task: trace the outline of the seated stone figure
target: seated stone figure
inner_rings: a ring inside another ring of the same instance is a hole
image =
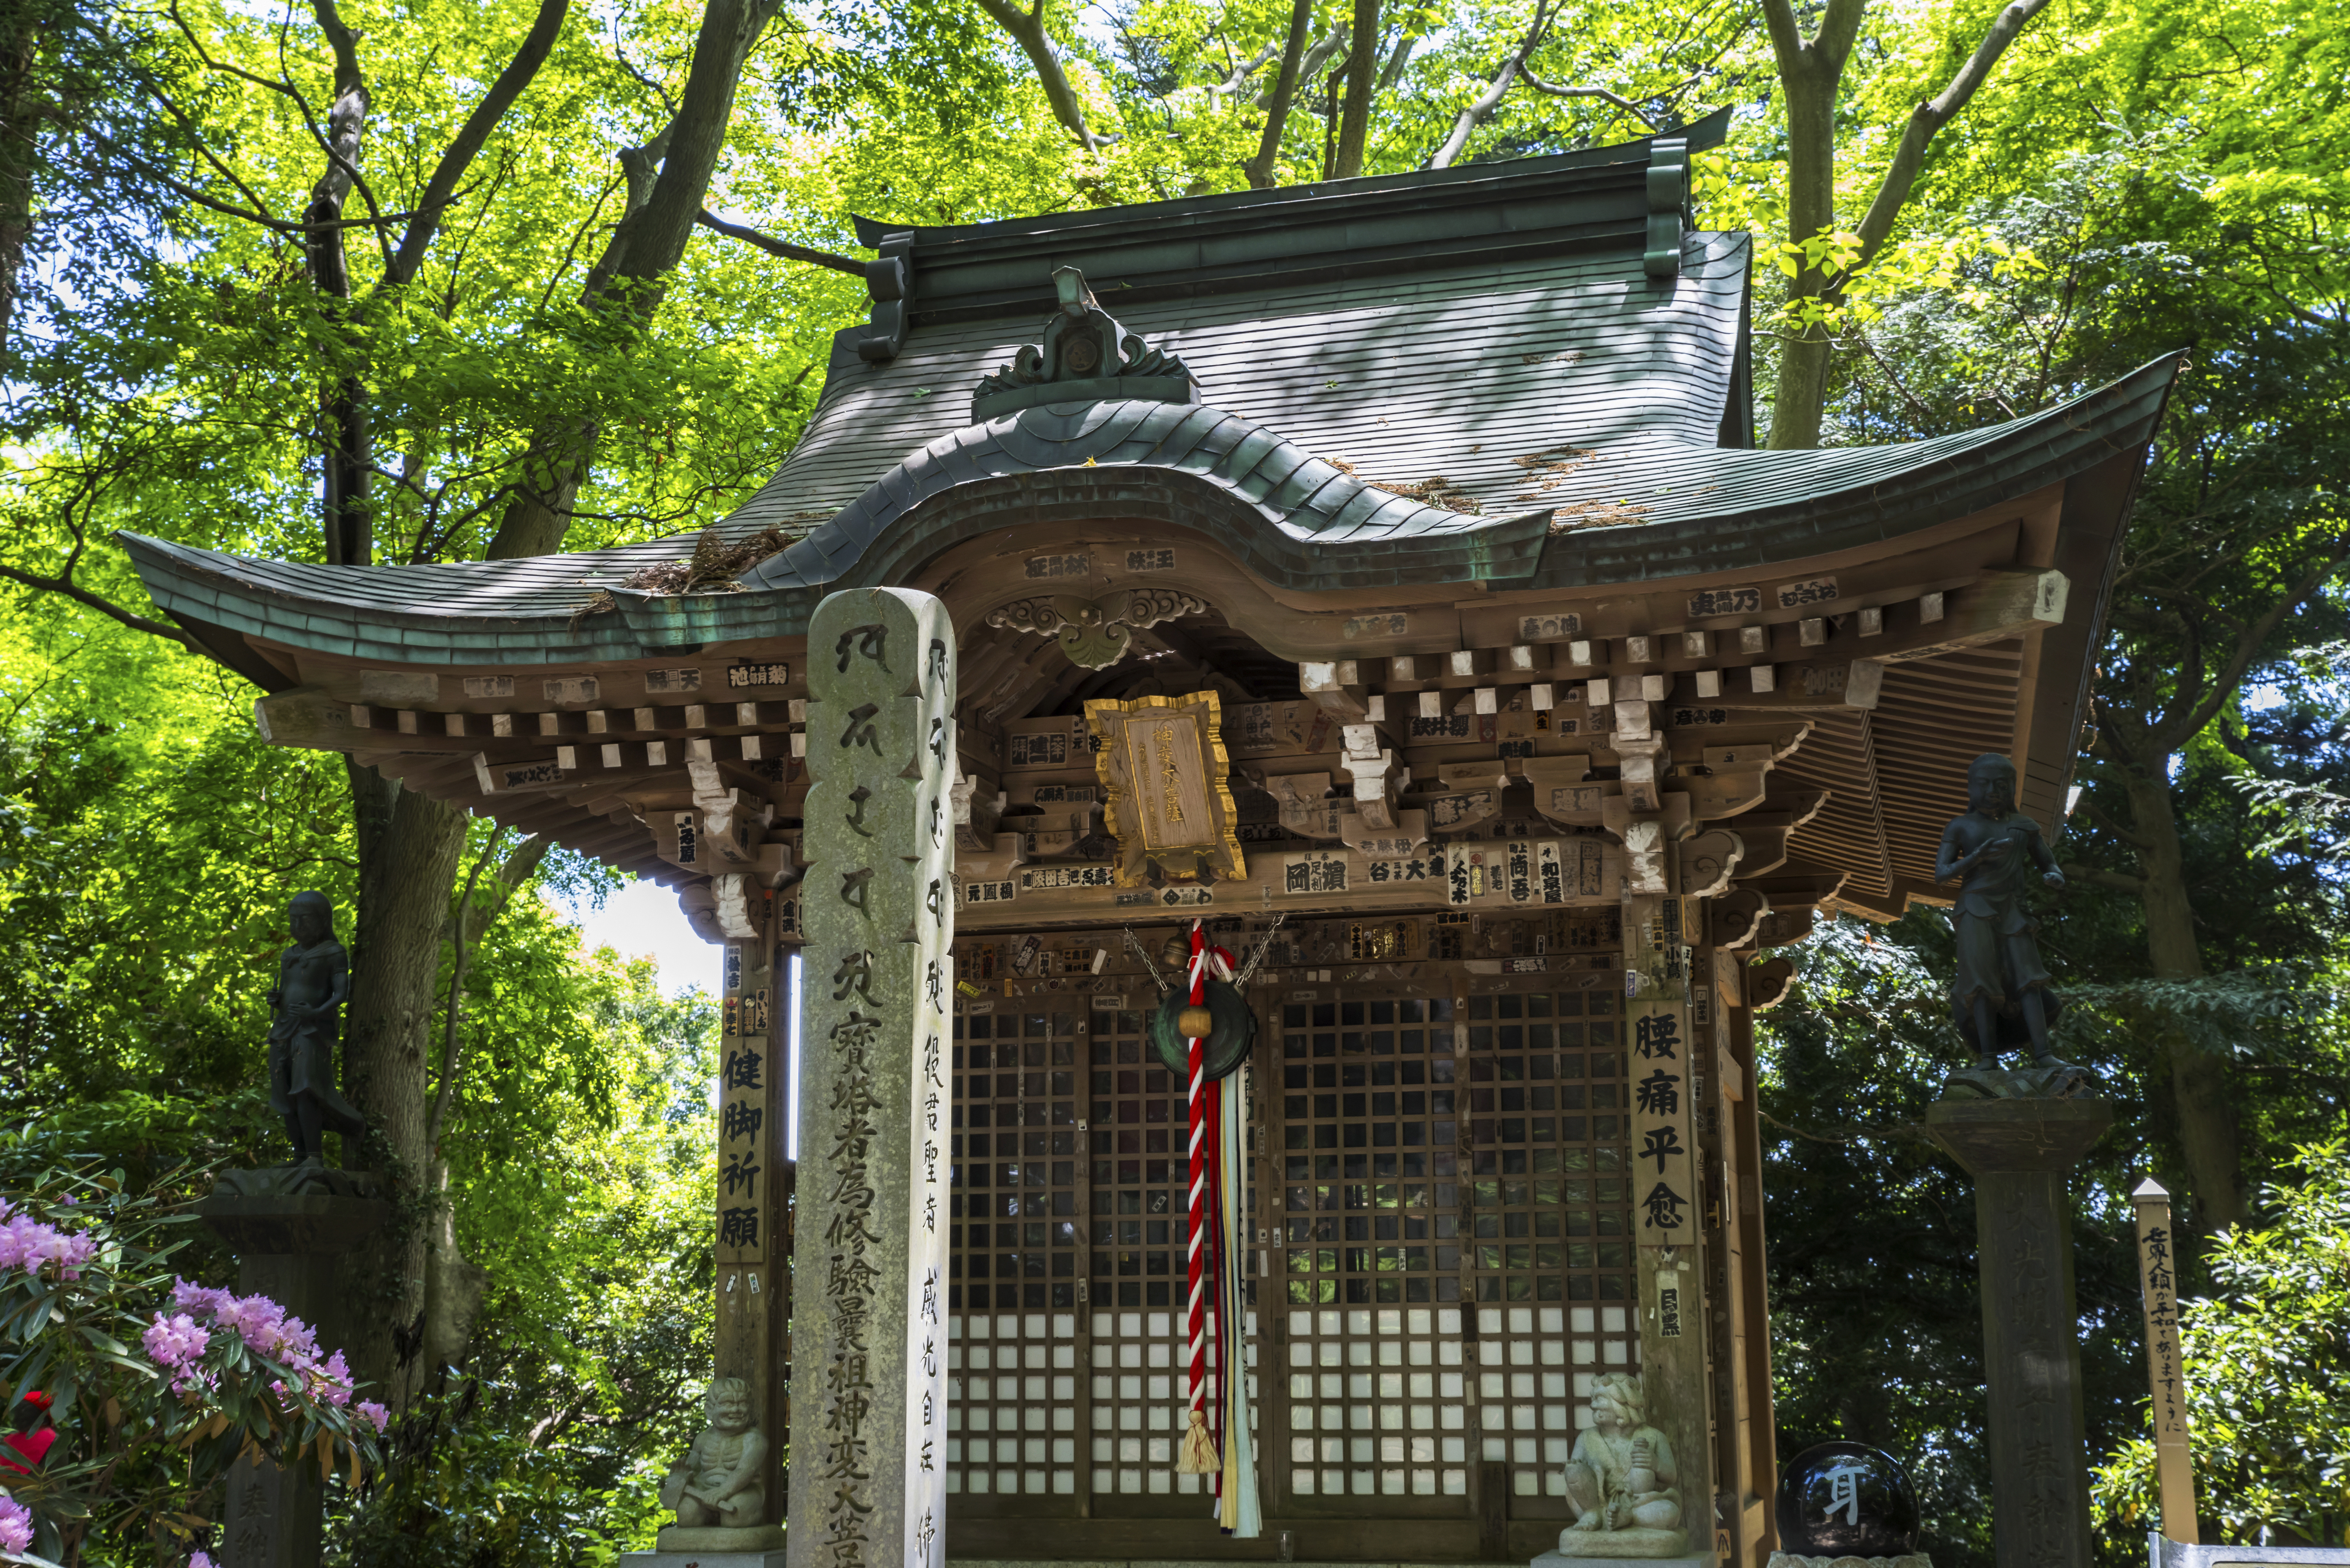
[[[1584,1557],[1669,1557],[1682,1554],[1687,1545],[1675,1458],[1666,1435],[1646,1422],[1644,1385],[1638,1375],[1610,1374],[1600,1380],[1590,1397],[1593,1425],[1579,1436],[1564,1471],[1567,1495],[1579,1517],[1560,1535],[1559,1555]]]
[[[757,1527],[764,1523],[764,1485],[762,1478],[768,1441],[754,1426],[750,1387],[743,1378],[714,1378],[705,1399],[709,1427],[694,1439],[686,1456],[668,1471],[660,1491],[661,1504],[675,1511],[677,1526],[687,1529]]]

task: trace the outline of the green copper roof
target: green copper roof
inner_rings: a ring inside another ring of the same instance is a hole
[[[248,560],[130,535],[124,540],[158,605],[177,618],[353,657],[404,662],[559,662],[631,658],[665,647],[800,634],[816,599],[832,588],[900,580],[911,563],[1013,514],[1163,519],[1214,536],[1273,582],[1332,588],[1479,578],[1523,586],[1597,586],[1773,565],[1916,532],[2078,472],[2147,441],[2175,365],[2163,359],[2110,386],[2035,416],[1917,444],[1792,452],[1652,449],[1561,480],[1552,498],[1563,517],[1586,505],[1647,508],[1637,521],[1551,535],[1543,512],[1487,518],[1432,507],[1366,486],[1263,430],[1211,407],[1144,403],[1047,406],[950,434],[894,468],[847,511],[745,577],[746,591],[669,598],[617,587],[635,569],[680,555],[681,540],[518,562],[350,568]],[[585,614],[598,590],[611,591],[617,610]]]
[[[834,587],[902,581],[955,542],[1023,520],[1177,526],[1211,536],[1266,581],[1295,593],[1476,581],[1566,588],[1745,569],[1868,545],[1960,516],[2144,447],[2174,367],[2167,360],[2043,414],[1924,442],[1783,453],[1744,449],[1750,244],[1743,235],[1683,234],[1661,277],[1649,242],[1679,230],[1644,142],[1554,159],[942,229],[873,232],[899,271],[895,353],[861,357],[874,327],[839,334],[817,410],[781,471],[720,525],[735,537],[773,524],[799,539],[745,576],[743,591],[665,598],[619,587],[640,567],[689,556],[691,538],[522,561],[353,568],[245,560],[136,536],[125,541],[157,604],[182,621],[371,659],[404,662],[567,662],[637,657],[649,649],[800,633],[817,597]],[[1049,403],[971,424],[972,389],[1039,336],[1061,265],[1080,267],[1105,310],[1195,377],[1198,402]]]

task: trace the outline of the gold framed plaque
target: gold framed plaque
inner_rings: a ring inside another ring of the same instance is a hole
[[[1096,766],[1107,794],[1106,826],[1118,842],[1117,881],[1122,887],[1139,886],[1148,878],[1152,863],[1165,880],[1206,882],[1246,877],[1245,862],[1236,836],[1236,809],[1227,784],[1229,763],[1222,738],[1220,694],[1208,691],[1173,697],[1152,696],[1123,701],[1097,700],[1086,703],[1086,716],[1097,740]]]

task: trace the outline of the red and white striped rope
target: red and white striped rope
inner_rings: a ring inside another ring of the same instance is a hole
[[[1190,1376],[1189,1383],[1190,1407],[1195,1420],[1204,1418],[1207,1349],[1205,1332],[1207,1316],[1206,1226],[1208,1175],[1204,1096],[1204,1038],[1194,1036],[1189,1040],[1188,1118],[1190,1170],[1188,1255]],[[1189,1003],[1193,1007],[1205,1006],[1206,946],[1202,923],[1195,919],[1190,937]]]
[[[1190,1407],[1194,1418],[1204,1419],[1207,1379],[1209,1284],[1208,1219],[1211,1201],[1210,1107],[1204,1067],[1205,1037],[1191,1037],[1189,1044],[1188,1117],[1190,1176],[1187,1266],[1189,1291]],[[1202,922],[1196,919],[1190,933],[1189,1002],[1193,1008],[1206,1006],[1205,983],[1211,973],[1228,981],[1232,972],[1230,955],[1207,942]]]

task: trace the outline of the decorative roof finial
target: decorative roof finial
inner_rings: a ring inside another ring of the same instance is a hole
[[[1064,265],[1052,271],[1058,312],[1045,326],[1038,343],[1020,347],[1011,363],[981,379],[972,400],[974,423],[1039,404],[1130,399],[1180,403],[1198,400],[1190,371],[1180,359],[1152,348],[1103,310],[1078,268]]]

